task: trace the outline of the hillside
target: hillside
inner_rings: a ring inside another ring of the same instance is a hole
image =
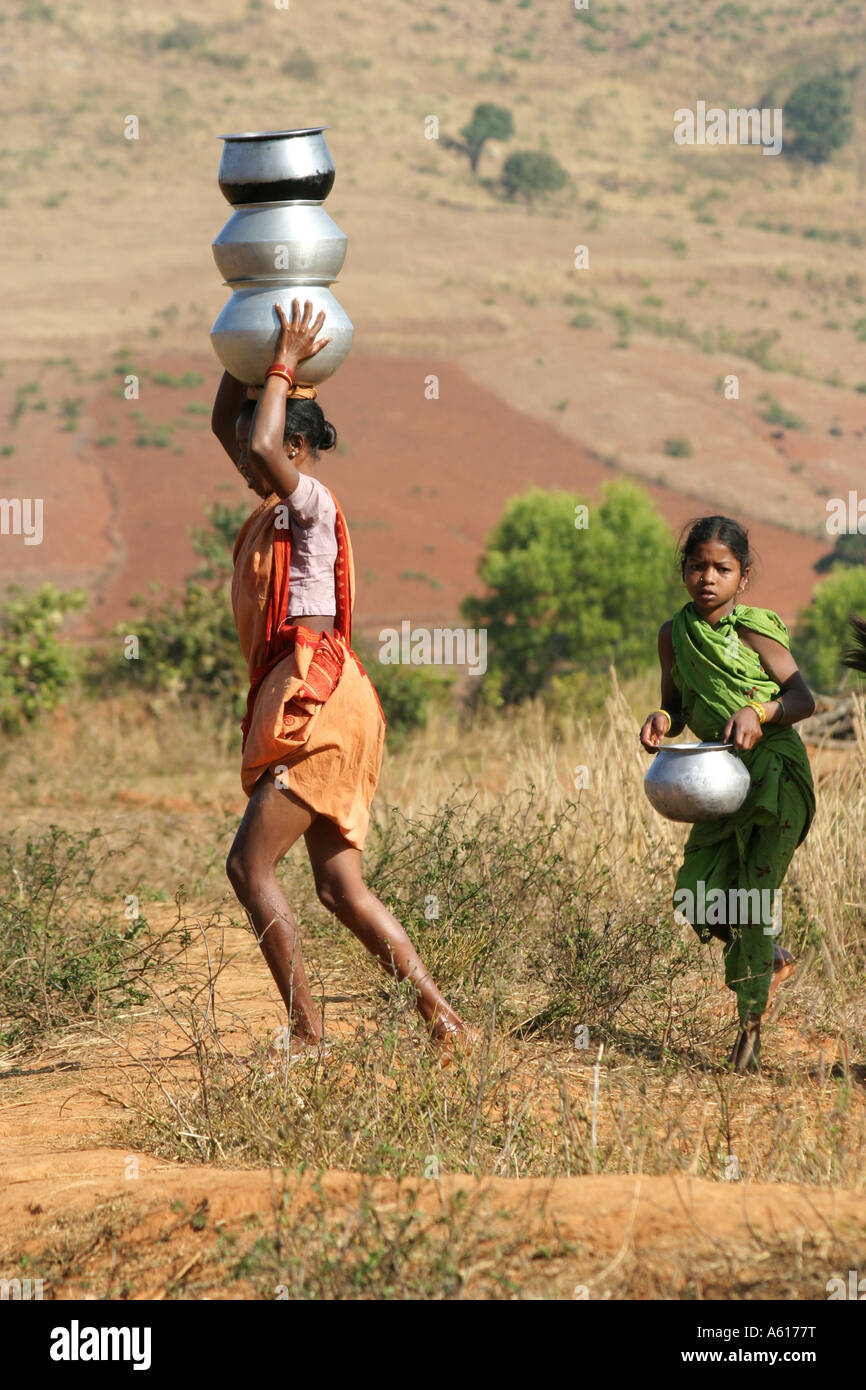
[[[225,298],[209,249],[229,210],[216,185],[220,131],[326,122],[338,176],[327,207],[349,236],[349,254],[336,291],[357,327],[351,359],[321,396],[345,443],[329,467],[357,525],[362,569],[358,619],[450,617],[472,580],[481,539],[506,499],[529,481],[594,489],[605,472],[647,479],[675,526],[711,506],[791,532],[764,537],[766,588],[755,593],[791,618],[816,579],[810,567],[826,543],[826,499],[857,487],[866,414],[862,253],[863,170],[852,145],[821,169],[750,147],[676,146],[672,113],[700,88],[708,102],[751,104],[772,84],[789,88],[803,65],[843,59],[863,30],[859,10],[688,4],[651,11],[639,5],[594,6],[591,22],[570,8],[478,0],[420,15],[408,2],[370,13],[297,4],[289,15],[264,4],[213,4],[206,17],[157,2],[143,11],[27,5],[2,34],[7,136],[0,166],[0,231],[10,251],[0,322],[5,348],[0,410],[7,418],[2,490],[45,496],[47,541],[37,551],[5,538],[0,553],[3,574],[85,579],[109,617],[150,580],[175,581],[191,564],[183,534],[201,519],[202,503],[233,486],[202,418],[190,414],[161,447],[148,442],[150,426],[210,400],[220,374],[206,335]],[[489,188],[510,148],[548,148],[569,171],[570,187],[530,210]],[[477,178],[452,141],[480,99],[507,105],[517,128],[508,144],[484,148]],[[106,379],[124,359],[179,379],[189,370],[204,377],[199,390],[171,392],[144,378],[141,401],[108,408]],[[724,400],[717,383],[732,372],[740,378],[740,400]],[[664,441],[683,435],[692,455],[671,457]],[[424,400],[427,373],[441,376],[440,400]],[[573,269],[575,246],[589,247],[590,269]],[[139,117],[140,139],[123,138],[128,113]],[[441,140],[425,139],[425,119],[437,115]],[[388,547],[362,532],[386,527]],[[134,573],[118,587],[127,555]],[[123,504],[134,479],[136,504]]]

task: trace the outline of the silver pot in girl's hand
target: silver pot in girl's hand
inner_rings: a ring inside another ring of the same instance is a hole
[[[230,287],[234,292],[211,328],[211,339],[216,355],[226,370],[238,380],[252,386],[262,386],[268,366],[273,362],[280,327],[274,306],[279,301],[288,319],[292,319],[292,300],[297,299],[302,312],[305,300],[311,300],[313,321],[322,309],[326,318],[319,335],[332,340],[319,353],[298,365],[297,376],[298,384],[317,385],[332,375],[343,362],[352,344],[354,327],[345,311],[326,286],[285,283],[283,279],[236,281]]]
[[[715,820],[735,813],[745,802],[751,783],[749,771],[727,743],[682,743],[665,746],[656,753],[644,780],[646,794],[655,809],[670,821],[695,822]]]

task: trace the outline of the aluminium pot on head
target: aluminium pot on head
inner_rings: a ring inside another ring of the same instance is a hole
[[[328,127],[318,126],[282,131],[248,132],[221,135],[224,145],[218,175],[220,190],[232,206],[252,203],[275,202],[321,203],[330,193],[335,177],[334,164],[323,133]]]
[[[338,277],[346,256],[347,237],[320,204],[266,203],[244,205],[237,208],[211,246],[217,267],[226,281],[280,277],[306,284],[327,284]]]
[[[252,386],[262,386],[268,366],[272,363],[280,328],[274,305],[279,302],[287,316],[291,320],[293,299],[297,299],[301,310],[306,299],[311,300],[313,320],[322,309],[326,316],[320,335],[331,340],[319,353],[298,365],[297,378],[299,384],[317,385],[329,378],[345,360],[353,342],[354,326],[346,313],[327,286],[288,283],[280,277],[267,280],[244,280],[227,285],[234,292],[214,323],[210,335],[216,355],[226,370],[238,380]]]

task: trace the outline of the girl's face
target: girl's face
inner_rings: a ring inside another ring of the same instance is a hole
[[[684,581],[688,592],[697,612],[702,616],[715,615],[722,617],[731,612],[737,601],[739,592],[744,583],[749,571],[741,572],[740,564],[729,548],[718,540],[709,540],[696,546],[685,562]]]

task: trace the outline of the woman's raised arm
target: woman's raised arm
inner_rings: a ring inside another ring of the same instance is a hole
[[[214,402],[211,421],[212,430],[232,460],[236,465],[240,454],[237,442],[235,428],[238,414],[247,392],[247,386],[225,371],[219,385]]]

